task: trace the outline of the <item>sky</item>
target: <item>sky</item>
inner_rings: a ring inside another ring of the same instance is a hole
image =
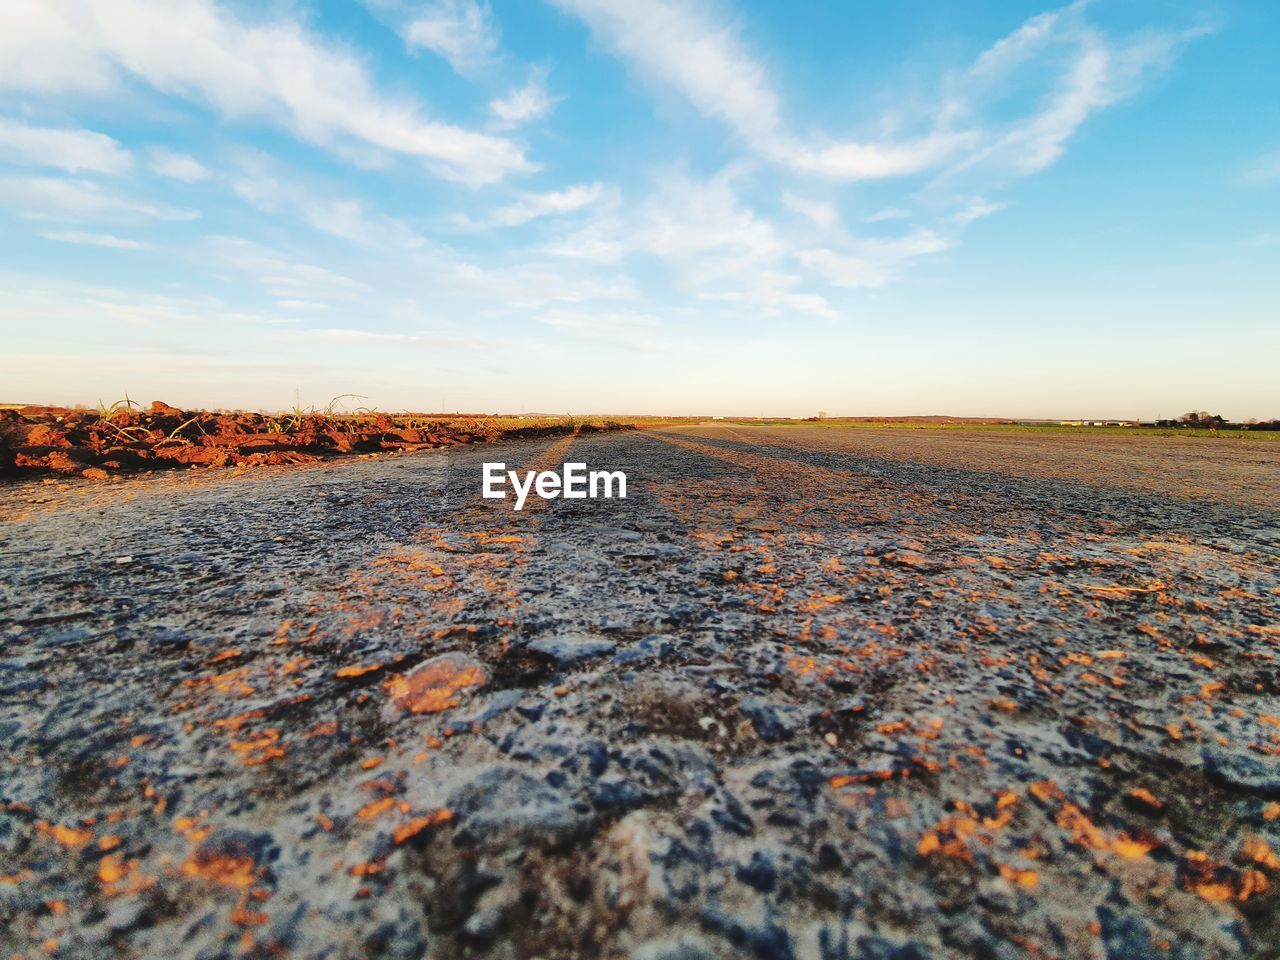
[[[272,410],[343,401],[384,410],[805,416],[930,414],[1033,417],[1167,417],[1202,408],[1236,419],[1280,416],[1280,5],[1272,1],[1100,0],[1056,6],[1000,0],[790,0],[374,0],[306,3],[299,0],[7,0],[0,4],[0,402],[108,404],[125,396],[183,406]]]

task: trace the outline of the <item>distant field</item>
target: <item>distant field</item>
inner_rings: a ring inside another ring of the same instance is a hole
[[[1268,430],[1220,430],[1141,427],[1078,427],[1074,426],[1007,424],[886,422],[743,419],[725,420],[725,422],[740,425],[775,427],[811,427],[834,429],[953,430],[1062,435],[1166,437],[1222,440],[1229,441],[1280,441],[1280,431]]]

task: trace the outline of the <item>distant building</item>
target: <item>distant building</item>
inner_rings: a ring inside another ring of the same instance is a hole
[[[1059,422],[1059,425],[1065,427],[1135,427],[1140,425],[1139,420],[1064,420]]]

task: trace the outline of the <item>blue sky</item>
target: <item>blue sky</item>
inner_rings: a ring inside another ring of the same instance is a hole
[[[1280,417],[1280,7],[1269,0],[1207,4],[1173,0],[1081,3],[659,0],[369,0],[343,3],[104,0],[7,0],[0,20],[0,401],[95,403],[124,395],[184,405],[278,409],[354,391],[381,409],[648,413],[1172,416],[1196,406],[1236,417]]]

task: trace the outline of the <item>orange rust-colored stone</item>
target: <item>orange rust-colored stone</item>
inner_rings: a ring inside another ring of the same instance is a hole
[[[337,678],[353,678],[358,677],[381,670],[383,666],[380,662],[367,665],[355,665],[343,667],[336,671]]]
[[[452,811],[447,809],[440,809],[430,814],[415,818],[396,828],[393,833],[393,839],[398,844],[403,843],[430,827],[452,820],[454,815]]]
[[[197,877],[222,886],[245,889],[252,885],[256,879],[256,864],[252,856],[231,856],[201,849],[196,850],[182,865],[182,873],[188,876]]]
[[[1039,877],[1037,871],[1030,869],[1021,869],[1001,863],[997,867],[1002,878],[1011,883],[1030,889],[1036,888],[1039,883]]]
[[[61,824],[55,824],[51,825],[43,821],[37,821],[35,826],[38,832],[69,848],[75,848],[83,845],[93,838],[93,834],[90,830],[71,827]]]
[[[100,860],[97,872],[98,880],[104,885],[111,885],[117,883],[125,877],[131,870],[131,865],[126,863],[122,854],[117,853],[107,855]]]
[[[385,797],[381,799],[373,801],[360,808],[357,812],[357,817],[361,820],[372,820],[389,810],[394,806],[396,801],[394,797]]]
[[[482,686],[488,681],[483,668],[474,661],[460,654],[446,654],[428,661],[409,673],[395,676],[388,681],[386,688],[394,706],[413,714],[437,713],[457,706],[459,693]]]

